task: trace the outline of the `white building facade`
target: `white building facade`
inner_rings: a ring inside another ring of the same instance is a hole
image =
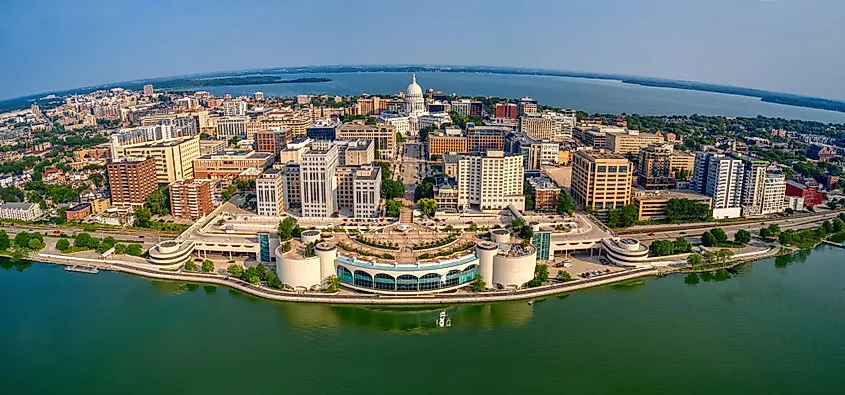
[[[311,149],[302,155],[300,167],[301,199],[302,217],[330,217],[337,209],[336,185],[335,174],[338,161],[338,147],[330,142],[313,142]]]
[[[257,214],[263,216],[280,216],[284,210],[283,187],[284,186],[283,173],[280,169],[271,168],[262,173],[256,180]]]

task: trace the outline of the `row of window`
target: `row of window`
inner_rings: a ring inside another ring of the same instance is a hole
[[[359,270],[352,272],[344,266],[338,266],[336,270],[339,280],[344,283],[354,285],[358,287],[378,290],[399,291],[420,291],[447,288],[471,282],[475,277],[477,273],[477,265],[472,265],[462,270],[453,270],[449,272],[445,276],[435,273],[429,273],[419,277],[407,274],[396,277],[382,273],[377,273],[374,277],[366,272]]]

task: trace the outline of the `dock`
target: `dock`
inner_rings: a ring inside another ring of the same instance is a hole
[[[64,271],[75,272],[90,274],[95,274],[99,273],[99,269],[95,267],[85,266],[79,265],[76,265],[72,266],[67,266]]]
[[[822,243],[834,246],[841,248],[845,248],[845,243],[838,243],[828,240],[822,240]]]

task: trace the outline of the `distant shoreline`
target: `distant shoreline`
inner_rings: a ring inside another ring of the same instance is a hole
[[[440,66],[407,65],[403,66],[320,66],[285,68],[273,68],[244,71],[210,73],[185,77],[157,78],[92,86],[68,90],[35,94],[0,101],[0,110],[5,111],[24,108],[48,95],[64,96],[91,92],[96,90],[118,88],[140,90],[144,84],[153,84],[156,88],[167,89],[183,89],[217,86],[251,85],[285,83],[309,83],[328,82],[332,79],[317,77],[306,77],[289,80],[280,80],[281,76],[288,75],[315,74],[340,74],[378,72],[393,73],[423,73],[427,72],[496,74],[501,75],[517,75],[562,77],[617,81],[627,84],[651,87],[667,88],[725,94],[757,98],[764,102],[843,113],[845,113],[845,101],[834,100],[755,89],[698,82],[612,74],[559,71],[554,70],[475,66]]]

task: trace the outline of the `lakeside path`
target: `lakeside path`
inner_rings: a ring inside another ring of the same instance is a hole
[[[128,264],[111,260],[97,260],[38,253],[29,258],[36,262],[64,265],[82,265],[95,267],[99,269],[136,275],[148,278],[222,285],[256,296],[276,301],[339,304],[421,305],[475,303],[523,300],[559,294],[592,287],[600,286],[642,277],[662,274],[657,268],[644,268],[632,269],[605,275],[597,278],[575,280],[563,283],[556,283],[528,289],[509,291],[493,291],[476,294],[447,294],[406,296],[402,297],[361,294],[346,295],[342,294],[291,292],[281,291],[254,285],[239,279],[219,274],[189,273],[163,270],[157,266],[145,264]]]

